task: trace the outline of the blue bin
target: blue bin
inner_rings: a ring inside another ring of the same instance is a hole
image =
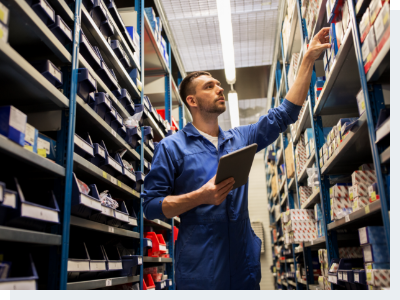
[[[141,192],[141,186],[144,182],[145,177],[144,173],[141,172],[141,171],[137,171],[135,172],[136,176],[136,186],[135,190],[138,192]]]
[[[101,203],[99,197],[98,191],[96,185],[92,184],[87,186],[91,189],[89,195],[83,193],[78,182],[77,176],[73,173],[72,193],[71,202],[71,214],[87,219],[89,219],[92,214],[96,214],[101,212]]]
[[[132,100],[130,95],[127,91],[126,89],[121,89],[121,97],[118,98],[118,99],[131,116],[135,114],[135,105]]]
[[[124,126],[123,123],[123,119],[121,115],[115,110],[115,120],[113,121],[111,121],[111,128],[117,132],[120,131],[118,130]]]
[[[143,112],[142,119],[141,118],[140,122],[141,124],[143,120],[148,118],[149,116],[149,112],[147,108],[142,104],[135,104],[135,114],[138,113]]]
[[[126,53],[124,52],[123,56],[120,60],[120,61],[126,70],[127,69],[131,69],[132,67],[131,62],[130,64],[130,60]],[[135,84],[137,83],[134,80]]]
[[[50,26],[54,24],[55,20],[55,12],[54,10],[46,0],[31,0],[31,6],[32,8],[39,17],[46,25],[46,26]]]
[[[93,110],[104,120],[106,119],[106,114],[110,113],[112,105],[110,104],[112,103],[107,93],[101,92],[95,94],[95,100],[96,101],[91,104],[90,105]]]
[[[57,88],[61,88],[63,84],[63,75],[61,71],[49,60],[42,60],[38,61],[33,61],[29,63],[40,73],[51,83]]]
[[[166,286],[165,280],[160,280],[162,281],[154,282],[156,290],[161,290],[165,288]]]
[[[5,261],[11,262],[11,266],[9,274],[6,278],[0,278],[0,290],[4,289],[7,290],[13,289],[36,290],[39,277],[37,272],[31,255],[26,253],[22,254],[9,252],[11,253],[5,253],[4,257]]]
[[[136,187],[136,175],[132,172],[129,170],[124,166],[123,169],[123,174],[118,176],[117,179],[118,179],[122,182],[129,186],[129,187],[134,188]]]
[[[117,247],[113,245],[103,245],[102,248],[104,255],[106,259],[106,263],[107,271],[120,271],[123,269],[122,260],[119,251]]]
[[[86,61],[93,69],[95,71],[99,70],[102,66],[101,62],[101,58],[97,49],[93,47],[92,46],[87,38],[81,28],[80,35],[80,44],[79,51],[82,56]]]
[[[126,132],[127,132],[125,139],[125,140],[132,148],[136,148],[140,143],[140,141],[142,138],[141,131],[140,127],[136,127],[134,128],[126,128]]]
[[[0,203],[0,225],[4,225],[6,222],[6,218],[11,214],[13,214],[13,210],[17,210],[17,204],[18,196],[17,192],[6,188],[6,184],[0,181],[0,185],[2,189],[2,193],[1,195],[2,197]]]
[[[140,274],[140,268],[137,267],[143,264],[143,260],[142,256],[136,255],[124,255],[120,258],[122,259],[122,263],[123,269],[119,272],[119,276],[123,277],[128,276],[136,276]]]
[[[116,109],[112,106],[111,105],[111,109],[107,114],[106,112],[105,119],[106,123],[111,126],[112,126],[112,123],[117,120],[117,114],[116,116],[117,112]]]
[[[119,128],[117,132],[119,136],[120,136],[125,140],[127,134],[127,130],[125,126],[123,124],[123,126]]]
[[[105,5],[102,0],[94,0],[94,4],[92,9],[90,12],[90,14],[94,22],[99,29],[102,23],[103,22],[107,20],[107,9]]]
[[[85,7],[88,12],[90,12],[92,10],[94,2],[94,0],[82,0],[82,3],[84,7]],[[75,3],[75,0],[65,0],[67,4],[70,4]],[[72,7],[75,8],[75,6]]]
[[[356,259],[352,259],[342,258],[339,263],[338,274],[338,284],[343,285],[348,289],[355,290],[362,290],[366,289],[366,287],[357,283],[354,282],[354,274],[353,269],[358,268],[362,269],[363,265],[363,260],[362,258]]]
[[[107,16],[107,20],[102,22],[101,23],[100,27],[100,31],[103,35],[106,38],[110,37],[114,35],[114,28],[111,23]]]
[[[90,158],[94,157],[94,148],[90,138],[89,134],[87,134],[86,140],[85,140],[76,134],[74,136],[74,152],[86,159],[90,159]]]
[[[107,271],[106,263],[106,259],[101,245],[97,243],[85,243],[86,245],[87,250],[89,258],[89,261],[90,271],[86,272],[81,272],[79,275],[79,280],[90,280],[98,278],[101,274]]]
[[[30,230],[44,231],[48,225],[60,224],[59,207],[53,192],[52,190],[44,196],[41,194],[30,195],[30,201],[27,201],[22,194],[22,190],[16,178],[14,178],[17,192],[18,193],[17,202],[17,208],[10,213],[6,218],[7,218],[6,224],[14,227],[24,228]],[[47,198],[48,202],[46,206],[41,203]]]
[[[353,270],[354,276],[354,283],[356,283],[367,286],[366,278],[366,274],[364,269],[362,270]]]
[[[117,207],[114,211],[114,219],[110,219],[107,223],[109,225],[116,227],[120,227],[124,225],[129,223],[129,214],[124,201],[120,202],[119,203],[119,207]]]
[[[132,208],[128,209],[129,217],[129,223],[125,224],[122,224],[121,228],[132,230],[133,228],[138,226],[136,213],[135,212],[132,206],[133,205],[129,206]]]
[[[102,140],[100,144],[96,143],[93,144],[95,152],[95,157],[91,159],[91,162],[112,176],[116,177],[117,176],[122,174],[122,168],[123,168],[120,162],[120,158],[118,153],[115,154],[115,159],[110,156],[104,143]]]
[[[68,281],[71,282],[79,280],[80,274],[82,272],[90,272],[90,260],[86,246],[84,242],[71,240],[69,246],[69,254],[67,267],[68,277]]]
[[[109,207],[103,204],[101,204],[101,211],[96,213],[91,214],[90,219],[96,222],[104,224],[108,224],[109,222],[110,221],[115,219],[115,209]],[[92,185],[90,185],[89,186],[92,190]],[[98,193],[97,190],[96,188],[96,192]],[[99,196],[98,197],[100,200]]]
[[[149,162],[145,159],[144,160],[144,174],[146,175],[150,172],[151,168],[151,163]]]
[[[65,46],[71,43],[72,43],[73,39],[72,34],[73,36],[72,31],[63,20],[59,15],[56,15],[55,21],[53,25],[49,26],[49,28],[60,42]]]
[[[103,81],[106,86],[112,91],[119,89],[120,89],[120,87],[113,71],[111,71],[105,63],[104,61],[101,61],[101,68],[96,71],[98,75]]]
[[[91,93],[96,91],[97,87],[97,83],[96,81],[90,73],[88,69],[84,68],[80,68],[79,70],[78,68],[78,82],[77,93],[86,103],[90,103],[90,95]]]
[[[144,105],[148,111],[150,111],[152,107],[149,97],[146,94],[144,97],[144,102],[143,100]],[[136,79],[138,75],[138,73],[139,73],[137,69],[133,69],[135,70],[132,70],[133,76],[135,76]]]
[[[123,49],[121,44],[119,40],[111,40],[111,41],[110,45],[118,59],[124,58],[123,57],[125,53],[124,49]]]

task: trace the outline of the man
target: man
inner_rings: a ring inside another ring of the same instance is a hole
[[[233,177],[215,185],[215,177],[220,157],[234,151],[254,143],[258,143],[258,152],[276,140],[280,133],[285,131],[288,125],[295,122],[309,89],[314,62],[324,50],[330,47],[328,40],[329,28],[323,28],[311,42],[308,50],[305,54],[295,82],[280,107],[272,109],[255,124],[237,127],[224,132],[218,125],[218,116],[226,110],[225,98],[219,81],[206,72],[195,72],[188,75],[180,84],[180,95],[193,116],[193,123],[189,123],[181,131],[161,141],[155,149],[151,172],[147,175],[144,184],[143,202],[145,216],[149,219],[159,219],[170,218],[179,215],[182,220],[175,250],[175,276],[177,289],[258,289],[261,277],[260,262],[261,241],[254,233],[251,227],[248,211],[248,183],[232,191]]]

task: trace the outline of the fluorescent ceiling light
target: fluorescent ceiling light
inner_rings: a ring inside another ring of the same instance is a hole
[[[230,0],[216,0],[217,8],[221,40],[225,73],[226,79],[229,84],[234,84],[236,80],[235,63],[232,28]]]
[[[238,96],[236,92],[232,91],[231,90],[228,94],[229,112],[230,113],[231,127],[234,128],[240,126],[239,112],[238,101]]]

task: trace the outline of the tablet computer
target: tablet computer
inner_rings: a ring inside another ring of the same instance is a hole
[[[247,183],[252,164],[257,150],[258,145],[255,143],[253,144],[233,152],[221,157],[219,161],[216,177],[215,184],[217,184],[231,177],[235,178],[235,183],[232,189],[235,189]]]

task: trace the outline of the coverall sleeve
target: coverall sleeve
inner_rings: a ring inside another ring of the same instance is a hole
[[[270,109],[267,114],[261,117],[257,123],[245,126],[240,126],[236,128],[243,135],[247,142],[247,145],[250,145],[254,143],[258,144],[257,152],[265,148],[278,138],[279,134],[283,132],[287,129],[287,126],[295,122],[298,118],[299,113],[301,109],[301,106],[296,105],[285,99],[280,106]]]
[[[174,188],[174,184],[175,168],[172,160],[168,152],[164,143],[160,143],[156,148],[154,154],[152,166],[151,170],[145,178],[144,183],[144,190],[141,195],[144,200],[143,205],[143,210],[147,219],[162,219],[166,218],[162,210],[162,203],[165,197],[171,195]]]

